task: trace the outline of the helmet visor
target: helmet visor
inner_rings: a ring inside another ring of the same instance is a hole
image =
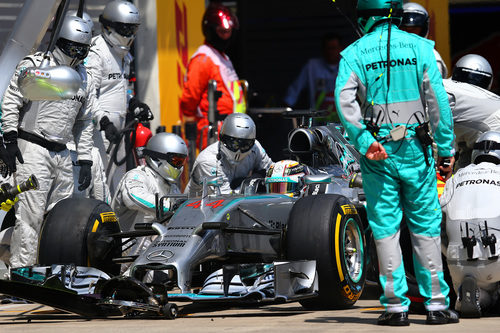
[[[424,15],[420,13],[411,12],[407,12],[403,14],[402,24],[400,25],[404,26],[408,26],[425,27],[427,24],[427,17]]]
[[[117,22],[113,22],[105,18],[101,15],[100,14],[99,20],[105,27],[109,27],[114,29],[117,33],[125,37],[130,37],[134,36],[138,29],[139,25],[137,24],[127,23]]]
[[[117,33],[125,37],[130,37],[135,35],[138,29],[139,25],[135,24],[130,24],[117,22],[113,22],[111,26],[114,28]]]
[[[272,193],[287,194],[293,193],[297,190],[298,186],[298,183],[294,182],[272,182],[270,183],[266,183],[266,188],[268,193]]]
[[[240,151],[243,153],[249,151],[254,146],[255,140],[256,139],[241,139],[226,135],[222,135],[221,138],[222,143],[230,150],[234,152]]]
[[[59,38],[56,44],[63,52],[63,53],[72,58],[82,60],[86,58],[88,54],[90,49],[90,45],[80,43],[68,40],[68,39],[63,38]]]
[[[166,153],[166,154],[154,151],[148,149],[144,149],[142,154],[149,156],[153,159],[158,160],[163,160],[170,164],[172,166],[178,169],[182,168],[186,160],[187,156],[183,154],[175,153]]]
[[[456,81],[464,82],[475,85],[481,87],[485,89],[489,89],[490,84],[492,80],[491,74],[485,72],[470,70],[472,69],[458,67],[454,70],[453,74],[452,79]]]
[[[187,156],[182,154],[174,153],[168,153],[166,157],[168,157],[166,159],[168,163],[178,169],[179,169],[184,165]]]

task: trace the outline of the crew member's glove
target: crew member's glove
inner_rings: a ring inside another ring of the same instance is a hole
[[[0,196],[0,201],[2,201],[0,204],[0,208],[5,211],[8,212],[18,201],[18,197],[12,198],[8,198],[7,194],[10,190],[12,187],[12,185],[8,183],[5,183],[1,185]]]
[[[438,156],[437,167],[438,167],[438,171],[443,178],[445,182],[452,176],[453,171],[453,167],[455,160],[454,156],[448,157],[444,157]]]
[[[11,131],[4,134],[5,146],[9,156],[4,162],[6,163],[9,169],[9,172],[16,172],[16,158],[20,163],[24,163],[23,158],[18,146],[17,139],[17,132]]]
[[[16,197],[13,201],[9,199],[8,199],[0,204],[0,208],[3,210],[7,212],[18,202],[18,198]]]
[[[118,131],[114,125],[109,119],[107,116],[103,116],[99,122],[101,130],[105,131],[105,136],[107,140],[108,140],[112,143],[118,143],[120,139],[120,136]]]
[[[0,137],[0,174],[5,178],[12,173],[12,172],[10,168],[13,162],[15,166],[15,159],[12,163],[12,158],[8,151],[4,145],[3,137]]]
[[[79,191],[82,191],[89,187],[92,177],[91,171],[92,161],[86,160],[79,160],[77,163],[80,167],[79,177],[78,182],[80,186],[78,188]]]
[[[148,121],[153,120],[154,117],[148,105],[144,103],[139,101],[136,97],[132,97],[129,102],[128,111],[130,115],[134,118],[138,119],[140,121]]]
[[[247,177],[236,177],[238,178],[234,178],[230,183],[230,188],[233,190],[237,189],[242,183],[246,178]]]

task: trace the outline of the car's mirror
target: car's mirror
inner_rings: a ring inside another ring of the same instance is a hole
[[[79,89],[82,85],[82,79],[78,72],[71,68],[72,67],[61,65],[63,66],[51,66],[29,67],[21,71],[18,79],[18,83],[20,90],[25,98],[35,101],[38,100],[56,100],[69,99],[76,95]]]
[[[205,198],[211,191],[212,193],[214,188],[215,190],[215,194],[217,195],[221,195],[220,187],[224,184],[224,181],[222,177],[218,176],[214,176],[210,177],[204,178],[202,183],[203,185],[202,194],[202,198]],[[208,188],[211,186],[212,190]]]
[[[332,183],[333,179],[332,181],[333,176],[328,174],[322,174],[318,175],[307,175],[304,177],[304,181],[306,185],[315,184],[325,184]]]
[[[214,176],[213,177],[209,177],[205,178],[205,181],[206,185],[211,186],[218,186],[216,187],[222,186],[224,182],[222,177]]]

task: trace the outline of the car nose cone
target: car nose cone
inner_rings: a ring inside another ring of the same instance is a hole
[[[147,255],[147,259],[151,261],[166,261],[174,256],[174,253],[168,250],[159,250],[151,252]]]

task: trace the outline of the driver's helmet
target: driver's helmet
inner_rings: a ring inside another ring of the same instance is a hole
[[[385,0],[358,0],[357,4],[358,24],[365,34],[366,33],[370,32],[373,28],[381,22],[390,20],[395,24],[399,25],[402,19],[403,11],[403,0],[397,0],[389,1]]]
[[[60,29],[53,53],[59,64],[74,67],[83,62],[83,61],[87,56],[90,49],[91,39],[92,38],[91,29],[87,23],[82,18],[75,16],[66,16]]]
[[[485,89],[490,89],[493,79],[493,73],[492,68],[488,61],[483,57],[479,55],[475,54],[469,54],[460,58],[457,62],[453,70],[452,76],[452,80],[463,82],[475,85]]]
[[[419,35],[426,38],[428,34],[429,30],[429,16],[427,11],[424,7],[417,3],[410,2],[403,5],[403,16],[401,26],[404,30],[405,27],[420,27],[421,29]]]
[[[282,160],[271,165],[266,174],[265,181],[266,188],[268,193],[274,193],[285,194],[291,196],[301,196],[305,194],[306,188],[303,177],[309,173],[307,167],[294,160]]]
[[[182,172],[183,168],[188,152],[186,144],[177,134],[163,132],[157,134],[150,138],[142,154],[145,156],[147,165],[155,171],[162,177],[168,181],[173,182],[177,180]]]
[[[129,1],[121,0],[113,0],[107,4],[99,18],[99,21],[102,25],[102,36],[113,48],[121,57],[125,56],[129,51],[140,23],[140,16],[137,7]]]
[[[474,145],[471,158],[474,164],[478,164],[482,162],[490,162],[496,164],[500,164],[500,132],[494,131],[487,131],[479,136]]]

